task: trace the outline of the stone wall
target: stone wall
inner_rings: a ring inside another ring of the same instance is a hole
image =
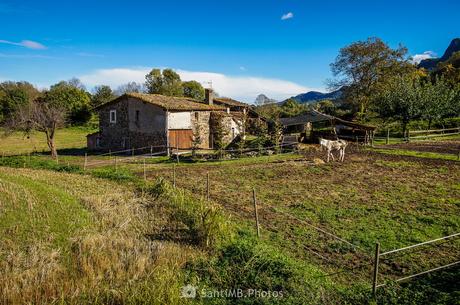
[[[200,148],[211,148],[210,129],[210,118],[211,112],[207,111],[195,111],[191,113],[192,129],[194,135],[199,135],[201,140]]]
[[[228,145],[233,140],[232,133],[232,122],[233,120],[231,115],[227,113],[223,112],[211,112],[210,119],[210,124],[211,142],[212,148],[218,148],[216,147],[219,142],[219,138],[222,138],[221,141],[224,146]]]
[[[166,146],[166,123],[165,111],[158,107],[132,98],[128,99],[126,98],[114,103],[106,105],[99,109],[100,148],[103,150],[111,150],[113,151],[150,146],[158,146],[162,145]],[[110,123],[110,110],[116,110],[116,123]],[[139,120],[136,121],[136,111],[139,111]],[[159,148],[154,151],[162,150]]]

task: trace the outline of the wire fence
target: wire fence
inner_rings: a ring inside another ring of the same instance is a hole
[[[272,205],[264,204],[264,209],[270,210],[275,214],[279,216],[281,215],[307,227],[325,237],[351,247],[356,255],[357,261],[353,266],[345,266],[338,264],[336,259],[332,259],[321,253],[321,248],[316,248],[305,246],[305,249],[317,257],[335,266],[339,270],[325,274],[317,277],[325,277],[336,276],[342,274],[352,275],[361,274],[363,268],[374,266],[374,275],[372,284],[374,295],[377,288],[388,286],[388,282],[378,283],[379,262],[386,263],[398,257],[402,257],[404,252],[408,251],[412,253],[423,250],[422,246],[441,247],[444,243],[440,244],[436,244],[437,242],[444,241],[448,243],[460,237],[460,232],[428,241],[380,253],[380,247],[372,262],[372,256],[364,248],[351,242],[331,231],[314,224],[306,219],[302,219],[288,212],[286,212]],[[174,147],[169,147],[164,146],[149,146],[112,151],[89,156],[85,153],[84,166],[85,170],[93,167],[104,166],[113,166],[117,168],[119,164],[134,162],[144,161],[149,158],[168,155],[174,155],[178,156],[181,152],[186,153],[193,151],[190,149],[185,149]],[[219,152],[231,154],[239,154],[253,152],[260,154],[268,154],[269,151],[279,149],[284,150],[284,153],[295,153],[296,149],[297,143],[288,143],[275,146],[238,149],[224,149]],[[460,263],[460,261],[456,261],[409,275],[390,279],[393,282],[399,282],[411,279],[422,275],[451,267]],[[210,184],[209,177],[206,181],[204,189],[207,193],[206,198],[210,198]],[[176,168],[174,165],[173,171],[174,187],[176,184]],[[205,152],[216,151],[209,149],[198,149]],[[146,180],[146,171],[144,162],[144,176]],[[254,198],[254,207],[257,211],[257,206]],[[123,154],[127,155],[131,153],[131,156],[121,156]],[[248,201],[252,200],[249,194]],[[343,255],[344,259],[349,253]],[[400,256],[394,254],[401,253]],[[269,228],[273,229],[273,225]]]
[[[317,276],[314,278],[333,277],[339,276],[343,280],[347,281],[351,277],[357,277],[361,282],[363,278],[373,279],[372,273],[375,269],[376,263],[369,250],[361,246],[342,237],[329,229],[326,229],[310,221],[306,218],[300,217],[279,208],[266,202],[256,204],[255,195],[254,196],[254,210],[262,209],[257,213],[253,214],[257,216],[251,216],[251,213],[246,213],[247,217],[255,217],[254,221],[257,225],[257,232],[261,231],[258,225],[267,226],[262,232],[262,235],[267,234],[271,231],[280,232],[274,225],[272,220],[268,223],[264,222],[264,217],[260,221],[259,216],[264,215],[264,211],[270,210],[273,215],[282,216],[286,219],[292,219],[301,226],[306,227],[328,239],[348,246],[353,250],[331,256],[330,249],[323,252],[321,248],[316,247],[312,244],[302,245],[302,248],[327,265],[332,266],[332,272]],[[405,264],[412,264],[414,268],[410,267],[407,271],[413,271],[413,274],[402,274],[394,265],[394,260],[405,256],[408,258],[417,253],[422,254],[427,251],[428,247],[439,250],[452,250],[452,248],[444,248],[460,237],[460,233],[455,233],[450,235],[384,252],[378,254],[378,260],[380,261],[381,271],[378,275],[383,281],[380,283],[376,282],[375,289],[386,286],[390,283],[396,283],[407,280],[433,272],[455,266],[459,263],[458,261],[446,263],[434,255],[429,264],[434,264],[433,268],[421,271],[416,269],[423,267],[418,265],[417,260],[408,259]],[[222,196],[211,195],[209,173],[208,173],[202,183],[200,188],[194,188],[189,190],[195,194],[202,194],[202,198],[208,198],[215,201],[220,202]],[[230,189],[226,184],[226,193],[233,192],[238,192],[240,198],[247,197],[248,207],[250,206],[251,194],[248,192],[242,197],[243,193],[241,189]],[[445,259],[455,259],[456,255],[460,255],[460,247],[455,246],[454,251],[447,255]],[[182,174],[175,174],[176,168],[174,166],[174,185],[181,185],[175,181]],[[369,287],[373,287],[374,281],[369,281]],[[281,224],[287,223],[281,219]],[[196,187],[197,181],[192,182]],[[267,220],[272,219],[267,216]]]

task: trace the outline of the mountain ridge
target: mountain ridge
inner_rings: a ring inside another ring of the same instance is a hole
[[[439,63],[442,62],[447,61],[455,52],[459,52],[460,50],[460,38],[454,38],[452,40],[447,48],[443,54],[443,56],[439,58],[433,58],[425,59],[420,62],[417,67],[420,68],[424,68],[428,70],[432,70],[436,68]]]

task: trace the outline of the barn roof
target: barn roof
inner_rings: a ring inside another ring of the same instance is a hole
[[[188,111],[192,110],[199,111],[221,111],[226,109],[220,106],[214,105],[209,105],[193,99],[185,97],[177,97],[167,96],[155,94],[133,93],[126,93],[121,96],[113,100],[99,106],[95,109],[99,109],[109,104],[115,103],[124,98],[135,98],[147,103],[155,105],[169,111]]]
[[[222,104],[230,106],[243,107],[250,107],[250,105],[248,104],[237,101],[230,98],[222,98],[218,97],[220,98],[214,98],[213,101],[219,104]]]
[[[289,126],[296,125],[305,124],[309,122],[314,123],[314,122],[329,121],[331,120],[331,117],[327,115],[317,112],[311,111],[309,113],[293,117],[285,118],[280,118],[280,121],[283,126]]]
[[[348,121],[329,115],[325,114],[315,110],[308,112],[310,113],[289,118],[281,118],[280,121],[282,125],[286,127],[296,125],[306,124],[309,122],[314,123],[316,122],[329,121],[333,122],[354,128],[358,129],[369,130],[374,130],[376,127]]]

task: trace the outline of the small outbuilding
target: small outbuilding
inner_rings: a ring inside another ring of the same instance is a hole
[[[283,135],[293,137],[295,134],[300,142],[305,142],[316,143],[320,137],[328,139],[334,139],[338,137],[344,139],[351,141],[359,141],[370,145],[373,141],[375,127],[354,122],[347,121],[334,116],[328,115],[312,109],[310,112],[298,116],[287,118],[281,118],[280,121],[283,127]]]

